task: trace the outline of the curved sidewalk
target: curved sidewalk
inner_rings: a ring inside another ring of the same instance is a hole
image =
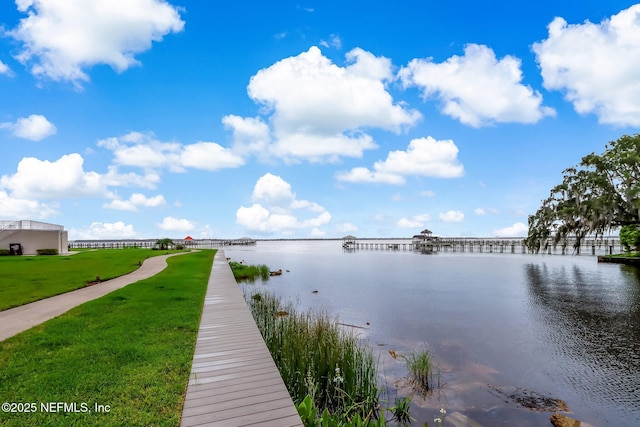
[[[3,311],[0,311],[0,342],[30,328],[62,314],[74,307],[86,302],[103,296],[115,290],[144,279],[154,276],[163,270],[167,265],[166,259],[172,256],[181,255],[184,253],[178,253],[147,258],[138,269],[130,273],[92,286],[86,287]]]

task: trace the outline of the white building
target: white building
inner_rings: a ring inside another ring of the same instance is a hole
[[[26,220],[12,221],[0,220],[0,249],[6,249],[11,251],[16,254],[33,255],[37,254],[37,249],[57,249],[60,254],[68,253],[68,233],[63,226],[34,221]]]

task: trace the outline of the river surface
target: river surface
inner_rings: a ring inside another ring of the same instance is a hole
[[[598,264],[594,256],[464,253],[442,253],[427,255],[406,251],[366,250],[344,251],[340,241],[260,241],[254,246],[225,248],[226,257],[249,264],[266,264],[273,270],[282,269],[284,273],[263,283],[242,285],[269,289],[279,296],[295,301],[300,309],[322,310],[338,317],[339,322],[359,327],[354,329],[379,357],[380,382],[385,388],[384,398],[393,403],[395,397],[412,394],[405,381],[406,371],[403,361],[391,357],[389,349],[401,354],[426,346],[432,353],[440,373],[441,388],[424,397],[413,395],[412,414],[419,426],[428,421],[431,426],[441,407],[451,416],[458,412],[483,426],[550,426],[549,418],[554,412],[536,411],[520,406],[515,396],[536,396],[563,400],[571,411],[567,415],[595,426],[640,426],[640,269],[613,264]]]

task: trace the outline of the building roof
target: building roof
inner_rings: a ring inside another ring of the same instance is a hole
[[[0,220],[0,230],[10,229],[19,230],[64,230],[64,226],[36,221],[28,220]]]

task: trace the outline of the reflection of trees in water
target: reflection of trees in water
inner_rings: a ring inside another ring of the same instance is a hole
[[[637,377],[640,370],[640,269],[627,267],[608,278],[605,273],[593,275],[574,265],[572,269],[561,267],[549,267],[545,264],[525,264],[525,272],[533,314],[544,328],[541,337],[558,362],[559,368],[574,388],[587,392],[590,398],[617,403],[623,411],[637,412],[640,407],[640,382]]]

